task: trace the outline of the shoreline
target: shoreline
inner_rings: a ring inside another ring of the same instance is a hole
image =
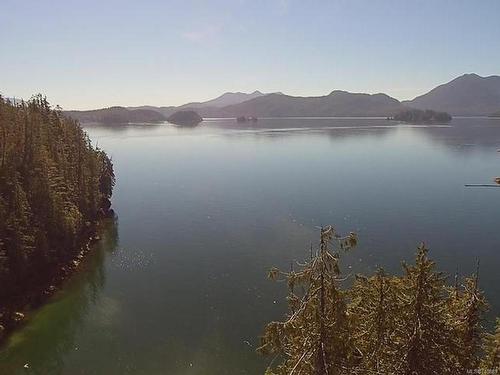
[[[0,307],[0,350],[4,349],[9,337],[17,330],[21,329],[30,319],[30,315],[35,311],[40,308],[56,293],[61,289],[66,281],[79,271],[80,265],[87,255],[91,252],[93,244],[101,240],[100,234],[103,224],[107,220],[114,220],[115,216],[114,210],[110,209],[107,213],[91,224],[89,231],[79,248],[79,250],[69,259],[55,263],[48,273],[48,277],[44,280],[42,284],[29,290],[24,291],[22,295],[16,296],[7,301],[3,307]]]

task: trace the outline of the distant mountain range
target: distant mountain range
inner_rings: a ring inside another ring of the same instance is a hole
[[[500,76],[496,76],[482,77],[476,74],[465,74],[445,84],[439,86],[433,89],[429,92],[410,101],[403,102],[404,105],[419,109],[428,109],[444,111],[457,116],[489,115],[500,110]]]
[[[257,90],[251,93],[233,92],[227,92],[214,99],[203,102],[192,102],[177,107],[173,106],[169,106],[155,107],[151,106],[129,107],[129,109],[145,109],[154,110],[162,114],[167,117],[179,110],[194,110],[203,113],[205,117],[221,117],[217,115],[223,107],[237,104],[259,97],[268,95]]]
[[[402,111],[413,108],[447,112],[456,116],[488,116],[500,111],[500,76],[482,77],[476,74],[465,74],[412,100],[401,102],[383,93],[375,94],[352,93],[336,90],[325,96],[307,97],[290,96],[279,93],[265,94],[257,90],[251,93],[229,92],[209,101],[188,103],[180,106],[145,106],[124,108],[118,107],[92,111],[71,111],[65,112],[83,122],[97,122],[108,119],[129,119],[123,122],[146,122],[163,121],[175,112],[181,110],[194,110],[203,117],[235,117],[242,116],[265,117],[291,117],[358,116],[362,117],[375,116],[391,117]]]
[[[263,94],[258,91],[250,94],[234,93],[227,93],[215,99],[201,103],[190,103],[177,107],[154,107],[150,106],[132,107],[157,111],[165,116],[169,116],[174,112],[180,110],[194,110],[203,117],[234,117],[243,116],[266,117],[292,117],[309,116],[313,117],[334,116],[391,116],[405,108],[399,101],[384,94],[370,94],[352,93],[336,90],[328,95],[316,97],[298,97],[286,95],[281,93]],[[228,102],[233,102],[233,104],[221,105]]]
[[[398,100],[384,94],[357,94],[336,90],[325,96],[303,97],[285,95],[280,92],[269,94],[264,94],[259,91],[255,91],[251,94],[239,93],[226,93],[215,99],[200,103],[190,103],[175,107],[154,107],[150,106],[132,107],[130,109],[145,109],[157,111],[165,116],[169,116],[177,110],[194,110],[203,117],[233,117],[244,116],[267,117],[288,117],[309,116],[313,117],[332,116],[388,116],[393,115],[404,108]]]
[[[246,94],[248,93],[236,92],[227,92],[216,98],[205,102],[195,102],[186,104],[181,107],[192,108],[212,107],[221,108],[230,105],[238,104],[248,100],[267,95],[257,90],[252,93]]]
[[[234,105],[223,107],[220,114],[223,117],[245,116],[268,117],[283,117],[287,116],[294,117],[354,116],[386,116],[395,114],[403,108],[399,101],[384,94],[367,94],[351,93],[337,90],[332,92],[328,95],[316,97],[297,97],[285,95],[273,94],[260,97]]]

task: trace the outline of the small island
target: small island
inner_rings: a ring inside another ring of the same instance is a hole
[[[244,122],[248,122],[246,121],[252,122],[256,122],[258,121],[257,117],[251,116],[247,117],[245,116],[240,116],[236,118],[236,121],[241,123]]]
[[[500,111],[493,113],[488,116],[490,117],[500,117]]]
[[[202,122],[203,118],[197,113],[191,110],[184,111],[178,111],[174,113],[167,118],[167,121],[173,124],[181,126],[195,126]]]
[[[425,124],[434,123],[447,123],[451,121],[452,117],[451,115],[445,112],[438,112],[431,110],[427,110],[409,109],[400,112],[393,117],[388,119],[392,120],[401,121],[409,123],[427,123]]]

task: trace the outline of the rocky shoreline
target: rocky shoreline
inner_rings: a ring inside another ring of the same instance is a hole
[[[78,271],[79,267],[87,254],[92,250],[92,245],[101,239],[99,235],[102,224],[106,220],[115,219],[115,214],[113,210],[109,209],[100,219],[90,225],[84,240],[75,255],[69,259],[56,263],[47,275],[46,280],[40,285],[24,292],[23,294],[2,303],[0,307],[0,348],[5,344],[8,338],[14,331],[22,327],[29,319],[29,315],[34,311],[42,306],[58,291],[59,291],[65,282]]]

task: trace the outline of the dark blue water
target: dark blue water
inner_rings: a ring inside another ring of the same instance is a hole
[[[0,354],[0,374],[260,374],[270,360],[254,354],[264,323],[283,316],[285,286],[267,281],[266,272],[272,266],[289,267],[290,261],[308,257],[310,243],[317,243],[319,225],[333,224],[341,232],[357,231],[361,244],[343,260],[344,273],[371,272],[377,265],[399,273],[401,260],[412,261],[416,246],[424,240],[443,272],[469,274],[475,269],[477,257],[481,259],[481,284],[491,304],[489,317],[500,314],[500,277],[497,271],[500,259],[500,188],[465,188],[465,183],[490,183],[500,172],[500,119],[458,118],[448,126],[403,126],[381,119],[263,119],[251,127],[243,127],[232,120],[207,120],[195,129],[182,129],[167,125],[131,125],[118,128],[93,126],[86,129],[92,140],[113,157],[118,181],[112,202],[117,214],[116,222],[106,224],[102,241],[85,263],[83,268],[49,304],[34,314],[26,328],[16,333]]]

